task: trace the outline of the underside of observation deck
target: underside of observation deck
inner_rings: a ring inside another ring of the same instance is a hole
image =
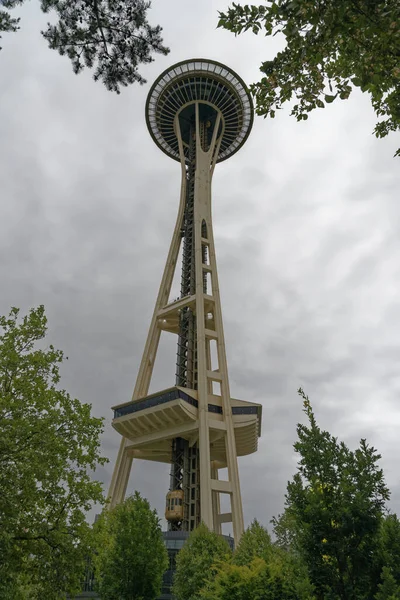
[[[130,441],[129,447],[133,457],[161,462],[171,463],[172,449],[172,440],[178,436],[187,440],[190,447],[198,441],[198,408],[197,391],[176,386],[138,400],[113,407],[114,413],[113,428]],[[261,429],[262,406],[257,404],[231,398],[231,403],[235,434],[236,446],[238,457],[256,452]],[[224,441],[223,410],[220,396],[210,395],[208,407],[209,426],[212,433],[210,437],[211,449],[210,460],[219,462],[220,468],[226,467],[226,453]]]
[[[146,108],[146,117],[149,130],[156,144],[173,159],[180,161],[179,147],[175,127],[175,116],[179,115],[181,133],[184,141],[185,157],[189,160],[189,145],[186,139],[190,126],[190,105],[196,102],[202,103],[203,118],[207,118],[207,106],[212,117],[212,111],[221,111],[223,132],[217,162],[223,161],[239,150],[246,140],[251,130],[253,121],[253,109],[252,100],[243,81],[235,72],[218,62],[202,59],[194,59],[176,64],[163,72],[155,82],[149,92]]]

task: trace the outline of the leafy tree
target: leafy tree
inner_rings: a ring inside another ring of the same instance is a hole
[[[78,74],[86,67],[94,69],[94,79],[102,81],[108,90],[120,93],[120,86],[126,86],[135,82],[142,84],[146,82],[138,70],[139,64],[147,64],[153,61],[153,53],[169,54],[169,49],[163,45],[160,26],[151,27],[147,19],[147,12],[152,4],[148,1],[142,0],[41,0],[41,10],[46,13],[53,11],[57,14],[59,21],[55,24],[47,23],[47,29],[41,33],[48,42],[50,48],[56,50],[62,55],[67,55],[71,61],[74,72]],[[9,11],[25,0],[2,0],[3,7],[0,11],[0,32],[12,32],[18,29],[20,19],[12,17]]]
[[[272,545],[270,536],[266,528],[261,525],[255,518],[251,524],[241,537],[239,544],[234,553],[233,560],[233,564],[241,566],[249,566],[256,557],[261,558],[266,558],[271,553]]]
[[[215,578],[209,581],[201,591],[199,596],[203,600],[252,600],[256,598],[258,600],[275,599],[274,596],[269,595],[269,588],[267,587],[266,564],[263,559],[256,558],[247,565],[236,565],[231,562],[224,562],[219,567]]]
[[[85,519],[85,513],[95,503],[103,500],[101,483],[92,480],[90,473],[106,460],[99,455],[100,435],[103,429],[102,420],[91,416],[91,406],[71,398],[65,390],[59,389],[59,365],[63,360],[63,353],[51,346],[43,350],[38,344],[45,336],[47,328],[44,306],[32,310],[19,322],[19,309],[13,308],[8,317],[0,317],[0,439],[0,598],[15,600],[21,598],[65,598],[65,594],[79,591],[86,558],[90,549],[90,528]],[[24,593],[29,588],[30,596]]]
[[[379,590],[375,597],[378,600],[384,600],[388,598],[400,599],[400,522],[395,514],[388,514],[382,523],[379,535],[379,548],[375,566],[375,571],[380,574],[380,581]]]
[[[231,551],[227,543],[222,536],[208,530],[207,526],[201,523],[190,535],[182,549],[177,555],[173,589],[173,594],[180,600],[197,600],[201,590],[208,581],[212,580],[216,573],[218,563],[225,560],[231,556]]]
[[[269,0],[264,4],[243,6],[234,2],[227,12],[220,13],[219,26],[237,34],[250,30],[255,34],[261,33],[266,36],[283,35],[286,45],[273,59],[263,62],[260,68],[263,77],[250,87],[256,101],[256,110],[259,115],[274,117],[276,112],[287,102],[295,99],[291,112],[298,121],[308,119],[308,113],[316,108],[323,108],[337,99],[347,99],[355,87],[370,95],[372,105],[378,118],[374,131],[378,138],[400,129],[400,4],[397,0]],[[395,154],[400,155],[400,148]]]
[[[286,498],[286,511],[294,524],[296,543],[308,568],[311,581],[315,586],[318,598],[341,598],[345,600],[372,597],[376,591],[377,579],[374,564],[378,551],[380,529],[384,518],[385,504],[389,497],[389,491],[385,484],[382,470],[378,466],[380,455],[362,439],[356,452],[349,450],[346,445],[318,427],[308,398],[300,388],[299,393],[304,403],[304,410],[310,424],[297,426],[298,440],[293,447],[300,456],[298,470],[288,488]]]
[[[395,514],[388,514],[382,524],[379,543],[380,543],[380,558],[382,565],[388,567],[393,575],[398,585],[400,585],[400,521]]]
[[[295,527],[296,523],[294,517],[285,510],[282,514],[272,518],[271,522],[273,525],[273,530],[275,538],[274,544],[278,547],[293,553],[297,553],[296,544],[296,538]]]
[[[95,547],[96,551],[94,557],[95,577],[102,600],[154,600],[158,597],[161,587],[163,574],[168,567],[168,557],[161,530],[160,521],[155,510],[152,510],[147,500],[141,497],[139,493],[136,493],[111,510],[104,510],[99,520],[95,525]]]
[[[272,546],[267,559],[255,558],[247,565],[236,565],[232,561],[223,563],[219,565],[216,576],[206,584],[200,594],[200,598],[204,600],[313,600],[313,588],[308,579],[305,568],[298,569],[299,565],[288,553]]]
[[[382,580],[378,587],[378,591],[374,598],[377,600],[400,600],[400,587],[397,583],[392,573],[390,567],[383,567],[381,580]]]
[[[294,556],[272,544],[268,531],[255,519],[242,536],[239,544],[232,558],[218,563],[215,576],[211,577],[204,583],[200,593],[200,598],[208,600],[311,600],[313,593],[313,588],[309,581],[305,566]]]

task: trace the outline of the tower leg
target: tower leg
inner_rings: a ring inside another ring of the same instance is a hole
[[[215,249],[212,228],[210,228],[209,238],[210,244],[210,263],[212,270],[212,276],[213,294],[215,301],[215,329],[218,335],[217,340],[218,366],[219,372],[221,376],[221,390],[223,410],[225,414],[226,432],[225,440],[228,472],[229,480],[231,483],[231,504],[233,528],[235,542],[237,545],[244,530],[244,524],[237,457],[236,445],[230,397],[230,393],[224,335],[217,269],[216,264]]]
[[[124,500],[131,470],[132,464],[132,457],[128,455],[126,448],[126,438],[121,439],[120,447],[110,486],[108,495],[109,503],[109,508],[111,509]]]
[[[198,371],[199,427],[202,513],[202,519],[210,529],[220,530],[220,520],[215,521],[215,506],[211,498],[217,494],[210,467],[210,422],[208,410],[208,399],[213,380],[219,384],[223,417],[225,428],[225,446],[228,471],[228,481],[224,491],[230,495],[234,538],[238,544],[244,528],[240,490],[235,437],[232,413],[220,298],[212,226],[211,203],[211,180],[218,149],[216,137],[220,119],[218,115],[210,145],[204,148],[201,135],[202,131],[199,119],[199,108],[196,104],[196,169],[195,192],[195,242],[196,264],[196,308],[197,330]],[[206,313],[212,311],[214,333],[217,344],[218,365],[215,370],[211,370],[209,346],[206,336]],[[204,280],[209,274],[211,281],[211,289],[207,290]],[[209,256],[209,265],[204,264],[205,253]]]
[[[220,508],[220,498],[218,492],[214,492],[212,496],[213,513],[214,531],[216,533],[221,534],[222,532],[221,524],[219,520]],[[218,481],[218,469],[211,467],[211,478]]]
[[[147,395],[152,375],[161,332],[158,323],[158,313],[168,302],[178,257],[181,241],[180,233],[185,207],[186,181],[184,165],[182,165],[182,177],[179,209],[170,247],[152,319],[137,378],[132,400],[136,400]],[[123,437],[120,447],[112,478],[108,496],[110,508],[123,501],[128,484],[132,461],[125,451],[127,440]]]

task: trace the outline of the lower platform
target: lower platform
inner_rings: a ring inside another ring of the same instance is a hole
[[[140,399],[122,404],[113,407],[114,415],[112,427],[128,440],[127,450],[133,458],[170,463],[172,452],[172,440],[177,437],[185,438],[191,446],[197,441],[199,428],[198,421],[199,404],[196,390],[175,386]],[[256,452],[258,445],[258,439],[261,433],[261,418],[262,408],[259,404],[231,398],[230,402],[233,420],[237,456],[243,456]],[[221,396],[209,394],[207,415],[210,429],[210,460],[219,463],[218,468],[224,468],[227,463],[224,435],[225,429]]]

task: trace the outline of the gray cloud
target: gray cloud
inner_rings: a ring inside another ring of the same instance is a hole
[[[400,378],[398,374],[400,313],[398,284],[400,267],[398,190],[400,182],[398,162],[392,158],[398,139],[377,140],[370,134],[375,118],[366,98],[356,93],[350,100],[317,112],[305,123],[297,124],[284,110],[273,122],[256,118],[252,134],[241,152],[217,167],[214,180],[214,219],[232,396],[263,403],[263,433],[258,454],[239,460],[246,524],[255,516],[265,523],[282,509],[285,486],[297,466],[293,450],[296,423],[303,418],[296,390],[301,385],[311,397],[319,423],[353,446],[364,435],[383,453],[382,463],[393,492],[391,507],[399,511],[400,489],[397,472]],[[154,145],[145,127],[144,105],[148,87],[132,87],[117,98],[92,81],[89,74],[74,77],[67,60],[48,50],[39,33],[46,20],[33,3],[21,8],[23,30],[4,38],[0,62],[0,173],[2,184],[0,210],[0,312],[5,313],[12,304],[25,309],[44,302],[49,317],[51,342],[64,349],[70,358],[63,368],[63,386],[83,401],[92,403],[95,414],[107,417],[102,446],[112,462],[98,473],[108,487],[120,437],[111,429],[111,405],[130,399],[174,223],[179,191],[179,165],[167,159]],[[258,78],[258,64],[272,54],[270,42],[250,35],[237,38],[215,29],[217,9],[225,8],[225,2],[153,2],[152,19],[164,25],[166,42],[173,50],[144,70],[150,83],[168,65],[184,58],[205,55],[227,63],[249,82]],[[130,489],[140,489],[162,514],[169,470],[163,465],[136,463],[132,473]],[[169,385],[174,382],[175,338],[167,335],[162,341],[152,389]]]

